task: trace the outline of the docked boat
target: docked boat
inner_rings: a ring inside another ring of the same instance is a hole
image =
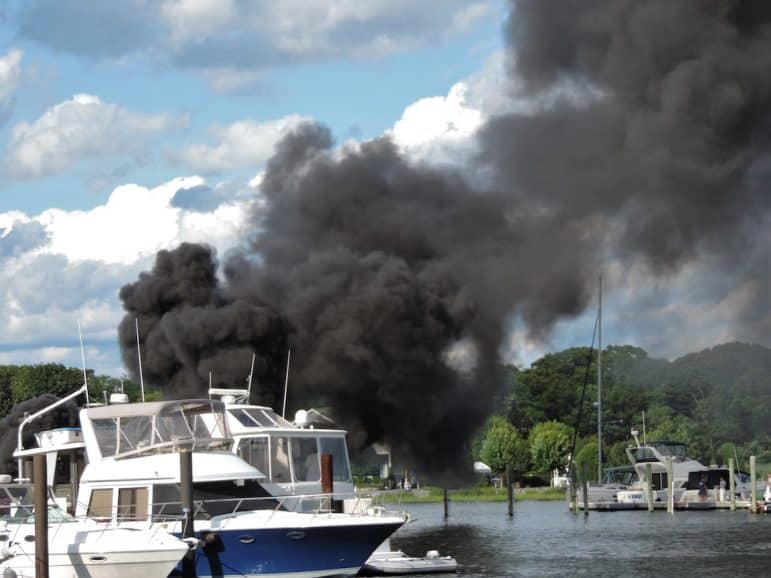
[[[654,502],[666,502],[668,491],[668,463],[671,462],[672,476],[673,501],[678,503],[707,501],[714,502],[720,501],[720,483],[722,479],[726,490],[730,475],[728,469],[714,466],[709,467],[686,456],[684,443],[666,441],[641,443],[627,449],[626,452],[638,475],[638,480],[626,490],[618,491],[617,502],[631,504],[647,504],[648,482],[646,472],[649,465],[651,472],[651,492]],[[750,495],[749,477],[740,472],[735,473],[735,496],[740,500]],[[725,501],[731,500],[727,489],[723,495]],[[703,485],[702,495],[698,494]]]
[[[386,540],[370,557],[362,569],[360,575],[372,576],[383,575],[398,575],[444,573],[453,573],[457,571],[457,562],[453,557],[440,555],[437,550],[430,550],[422,557],[409,556],[400,550],[393,550],[390,544],[390,540]]]
[[[294,423],[286,420],[268,407],[248,404],[249,391],[240,389],[210,389],[210,396],[225,402],[226,416],[233,440],[231,450],[267,475],[261,484],[265,489],[291,507],[300,511],[318,509],[322,497],[320,456],[326,453],[332,456],[333,489],[332,496],[344,511],[353,512],[371,510],[371,499],[357,495],[352,481],[345,431],[312,423],[308,412],[301,410],[295,416]],[[395,574],[438,572],[455,572],[458,563],[451,556],[439,556],[433,549],[423,557],[412,557],[399,550],[391,550],[390,540],[385,540],[364,564],[367,572]]]
[[[188,543],[174,537],[159,528],[148,530],[136,530],[103,526],[90,521],[77,520],[58,507],[51,505],[48,512],[49,577],[54,578],[133,578],[140,575],[146,578],[165,578],[189,550]],[[33,513],[32,485],[0,483],[0,574],[5,578],[35,578],[35,527]]]
[[[405,516],[376,513],[343,514],[319,509],[307,513],[288,511],[281,499],[274,498],[262,487],[263,473],[230,451],[232,444],[223,403],[204,399],[140,403],[122,403],[81,409],[79,416],[82,442],[88,458],[77,487],[76,514],[102,522],[132,528],[162,528],[176,535],[183,535],[183,518],[179,451],[185,449],[192,453],[192,483],[195,535],[202,543],[195,556],[197,577],[234,575],[252,578],[267,576],[314,578],[355,575],[376,547],[405,522]]]

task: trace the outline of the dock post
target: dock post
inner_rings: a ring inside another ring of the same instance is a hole
[[[448,492],[447,488],[443,488],[443,497],[444,517],[445,521],[448,517],[448,504],[449,500],[448,497]]]
[[[342,502],[338,503],[334,498],[334,479],[333,458],[331,454],[325,453],[320,455],[321,487],[321,494],[328,494],[328,507],[331,512],[342,512]]]
[[[35,548],[35,578],[49,578],[48,528],[48,498],[47,475],[47,456],[43,454],[35,454],[33,458],[34,504]]]
[[[588,484],[586,466],[586,462],[582,462],[581,467],[582,490],[583,504],[584,515],[587,516],[588,514]]]
[[[571,463],[569,467],[568,476],[569,480],[570,496],[570,508],[573,513],[577,515],[577,477],[576,473],[575,464]]]
[[[736,507],[735,490],[735,485],[734,462],[734,458],[729,458],[729,481],[730,503],[730,507],[731,511],[735,511]]]
[[[751,488],[751,511],[755,514],[757,511],[757,502],[756,479],[756,456],[750,456],[750,466]]]
[[[507,464],[506,469],[507,492],[508,508],[508,517],[513,517],[513,487],[511,477],[511,466]]]
[[[195,536],[194,525],[193,480],[192,457],[192,450],[184,448],[179,451],[180,465],[180,490],[181,506],[184,517],[183,523],[182,534],[182,538],[190,538]],[[192,548],[182,559],[182,574],[183,578],[194,578],[196,574],[195,552]]]
[[[645,471],[645,475],[647,488],[646,492],[647,496],[648,509],[649,513],[654,511],[653,495],[652,472],[652,467],[650,463],[646,463]]]
[[[673,461],[671,457],[666,459],[667,477],[667,511],[670,515],[674,515],[674,491],[673,468]]]

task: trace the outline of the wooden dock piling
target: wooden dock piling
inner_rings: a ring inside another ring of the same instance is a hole
[[[674,490],[673,467],[673,460],[670,456],[666,461],[667,477],[667,511],[670,515],[674,515]]]
[[[732,512],[736,510],[735,481],[734,464],[734,458],[729,458],[729,481],[730,503],[730,508]]]
[[[507,495],[508,505],[508,517],[513,517],[513,487],[511,477],[511,468],[509,464],[506,467]]]
[[[47,474],[47,456],[43,454],[36,454],[33,458],[34,504],[35,546],[35,578],[49,578],[48,526],[48,497]]]
[[[192,457],[192,451],[189,449],[181,449],[179,453],[180,463],[180,490],[181,506],[184,517],[182,533],[182,538],[191,538],[195,536],[194,525],[193,480]],[[195,554],[193,548],[182,558],[182,572],[183,578],[195,578],[196,572]]]
[[[588,517],[588,486],[586,462],[582,462],[581,467],[582,490],[583,502],[583,507],[584,515]]]
[[[756,456],[750,456],[750,466],[751,488],[751,512],[757,512],[757,501],[756,478]]]
[[[448,496],[448,492],[447,488],[443,488],[443,497],[444,515],[444,519],[448,519],[448,503],[449,501]]]
[[[649,513],[654,511],[653,492],[652,467],[650,463],[645,463],[645,469],[646,487],[647,485],[646,493],[648,508]]]

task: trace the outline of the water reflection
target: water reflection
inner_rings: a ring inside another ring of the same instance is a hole
[[[586,576],[601,577],[636,576],[666,577],[707,576],[771,576],[771,515],[753,516],[745,511],[677,512],[672,518],[664,512],[642,512],[591,513],[588,517],[571,515],[563,502],[525,502],[517,504],[514,519],[506,517],[506,503],[451,504],[449,520],[443,521],[441,504],[414,505],[409,507],[415,521],[399,531],[391,542],[411,555],[422,555],[430,548],[457,558],[462,575],[472,577]]]

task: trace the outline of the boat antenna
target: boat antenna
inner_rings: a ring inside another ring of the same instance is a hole
[[[212,386],[212,372],[211,369],[208,373],[209,385],[209,390],[211,390]]]
[[[646,429],[645,416],[645,412],[643,409],[642,413],[642,417],[643,437],[643,445],[646,445]]]
[[[285,380],[285,386],[284,393],[282,414],[282,418],[285,418],[286,410],[287,397],[288,385],[288,381],[290,365],[291,353],[291,349],[289,349],[288,352],[286,369]]]
[[[598,436],[598,482],[602,481],[602,459],[603,455],[602,450],[602,276],[600,273],[599,278],[599,296],[597,325],[598,327],[598,364],[597,387],[597,414]]]
[[[82,363],[84,382],[84,387],[86,399],[86,406],[88,407],[90,403],[89,397],[85,356],[82,334],[81,327],[79,320],[78,319],[77,324],[80,344]]]
[[[137,350],[139,369],[140,384],[141,392],[141,396],[142,402],[145,402],[145,395],[143,378],[142,365],[141,354],[140,341],[138,321],[138,317],[135,317],[136,338],[137,344]]]
[[[256,353],[253,353],[250,372],[248,377],[247,394],[247,404],[250,400],[251,389],[253,377],[253,371],[256,357]]]

